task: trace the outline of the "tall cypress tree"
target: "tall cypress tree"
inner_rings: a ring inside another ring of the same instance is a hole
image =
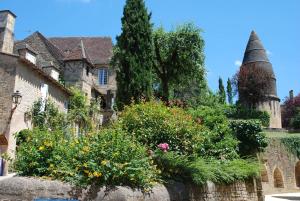
[[[228,77],[227,84],[227,95],[229,104],[233,104],[233,94],[231,82],[229,78]]]
[[[149,99],[152,94],[152,77],[153,55],[152,32],[152,25],[150,22],[151,15],[148,13],[143,0],[127,0],[124,8],[122,20],[122,31],[121,35],[117,37],[117,42],[114,51],[114,55],[112,59],[112,65],[116,69],[117,91],[117,104],[119,108],[123,108],[124,105],[130,104],[132,100],[137,102],[142,98]]]
[[[218,80],[219,84],[219,102],[223,104],[227,103],[226,102],[226,94],[222,79],[221,78],[220,76],[219,78],[219,82]]]

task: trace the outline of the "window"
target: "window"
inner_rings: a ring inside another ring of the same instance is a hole
[[[86,76],[89,76],[89,67],[87,65],[86,70]]]
[[[108,69],[106,68],[103,68],[99,69],[99,84],[102,85],[107,85],[108,81]]]

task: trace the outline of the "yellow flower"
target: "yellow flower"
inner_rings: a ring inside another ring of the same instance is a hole
[[[88,146],[84,146],[83,148],[83,152],[89,152],[89,147]]]
[[[51,147],[52,146],[52,142],[46,141],[45,140],[44,145],[47,147]]]
[[[101,165],[104,166],[109,162],[107,160],[103,160],[102,162],[101,160]]]
[[[40,146],[39,149],[39,151],[43,151],[45,149],[44,146]]]
[[[93,174],[95,177],[101,177],[102,175],[102,173],[98,172],[95,171]]]

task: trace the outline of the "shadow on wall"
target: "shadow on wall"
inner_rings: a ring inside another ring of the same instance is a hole
[[[282,174],[282,171],[277,167],[276,167],[273,174],[274,182],[274,187],[277,188],[284,188],[284,182]]]

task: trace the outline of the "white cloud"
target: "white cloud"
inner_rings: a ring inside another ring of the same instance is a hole
[[[236,60],[234,63],[235,66],[240,67],[242,64],[243,63],[239,60]]]

